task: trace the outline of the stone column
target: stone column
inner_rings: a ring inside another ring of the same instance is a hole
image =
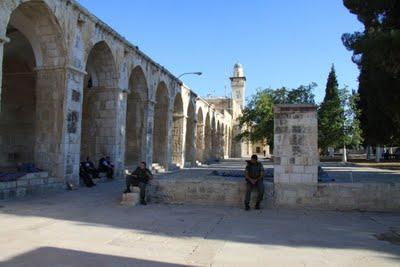
[[[316,184],[318,181],[318,172],[319,156],[318,151],[317,106],[306,104],[292,105],[285,104],[274,106],[274,184]]]
[[[34,154],[35,162],[38,168],[49,171],[51,175],[61,179],[64,178],[65,173],[64,164],[64,140],[65,114],[67,110],[64,100],[67,94],[66,86],[66,79],[67,73],[65,67],[44,67],[35,69],[37,73],[36,88],[36,106],[35,145]]]
[[[1,108],[1,102],[2,88],[2,84],[3,66],[3,60],[4,44],[8,42],[9,42],[9,38],[8,38],[4,36],[0,36],[0,110]]]
[[[180,163],[180,167],[183,168],[185,164],[186,160],[185,155],[186,143],[186,139],[187,123],[188,117],[189,116],[185,115],[182,117],[182,121],[181,126],[182,124],[181,132],[180,141],[181,139],[180,159],[181,157]]]
[[[146,148],[146,163],[150,169],[153,159],[153,139],[154,119],[154,111],[155,101],[151,100],[148,101],[147,110],[147,118],[146,141],[145,146],[146,144],[145,150]]]
[[[172,157],[172,162],[170,163],[175,163],[180,164],[181,168],[183,166],[184,154],[184,148],[183,150],[184,145],[185,129],[186,117],[183,115],[178,115],[174,114],[173,117],[172,131],[171,138],[171,145],[168,146],[171,147],[170,153]]]
[[[196,155],[195,160],[196,160],[200,162],[204,162],[204,155],[205,141],[204,143],[205,135],[205,127],[204,123],[201,123],[197,122],[196,129]]]
[[[196,159],[197,149],[196,145],[197,139],[197,119],[194,119],[192,127],[193,127],[192,132],[192,143],[190,144],[191,146],[191,163],[190,163],[192,167],[196,165]]]
[[[116,177],[123,177],[125,161],[125,144],[126,122],[127,100],[127,91],[116,88],[115,93],[116,100],[115,98],[116,119],[116,131],[115,138],[114,157],[115,173]]]
[[[64,99],[64,104],[65,110],[63,132],[62,143],[63,167],[64,177],[65,181],[77,185],[79,184],[79,174],[80,152],[82,124],[81,125],[82,117],[83,85],[86,72],[75,68],[69,67],[71,68],[66,68],[67,77],[66,82],[66,96]]]

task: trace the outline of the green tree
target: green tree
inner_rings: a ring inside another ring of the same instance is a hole
[[[360,110],[359,118],[361,127],[363,131],[363,136],[367,144],[372,145],[378,145],[391,144],[400,142],[400,96],[399,92],[400,84],[400,0],[343,0],[344,4],[359,20],[364,26],[364,31],[351,34],[347,33],[342,36],[343,42],[347,49],[353,52],[353,60],[358,66],[360,70],[357,106]]]
[[[294,89],[288,89],[284,87],[275,90],[271,89],[257,90],[256,94],[252,96],[252,97],[239,120],[240,126],[243,130],[241,134],[238,135],[234,138],[238,141],[243,139],[245,140],[267,142],[272,148],[273,144],[274,118],[273,108],[274,104],[282,104],[286,103],[291,104],[309,103],[314,104],[314,95],[311,91],[317,86],[314,82],[306,86],[300,86]]]
[[[343,147],[347,143],[345,131],[345,111],[344,109],[346,92],[343,90],[339,90],[336,74],[334,66],[332,66],[328,76],[324,99],[318,110],[318,139],[320,148],[325,151],[329,147],[338,148]]]
[[[346,120],[346,132],[348,139],[347,145],[348,145],[355,149],[359,149],[363,143],[362,131],[359,119],[361,112],[357,104],[359,100],[359,95],[356,91],[352,90],[352,93],[347,97],[347,101]]]

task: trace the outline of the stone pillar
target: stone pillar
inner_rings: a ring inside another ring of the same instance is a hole
[[[34,154],[35,162],[38,168],[46,170],[52,175],[58,178],[63,178],[65,174],[64,163],[64,140],[65,114],[67,110],[64,101],[67,92],[66,87],[66,79],[67,73],[65,67],[36,68],[37,75],[36,86],[36,106],[35,145]]]
[[[274,106],[274,180],[275,184],[316,184],[318,181],[318,166],[319,162],[318,145],[317,107],[309,104],[296,104],[294,105],[286,104]]]
[[[116,118],[116,128],[114,153],[114,157],[115,173],[116,177],[123,177],[125,162],[125,136],[126,122],[127,100],[127,91],[118,88],[115,92],[115,98],[116,96],[115,102]]]
[[[83,84],[86,72],[73,68],[67,68],[66,71],[67,75],[66,86],[66,96],[64,99],[64,104],[66,112],[64,118],[63,136],[62,141],[63,153],[64,177],[65,181],[77,185],[79,184],[79,165],[81,156],[80,155],[81,135],[82,127],[81,123],[82,119]]]
[[[153,139],[154,119],[154,109],[155,103],[152,99],[148,101],[147,110],[147,121],[146,126],[147,124],[146,135],[146,154],[145,152],[146,158],[146,163],[150,169],[153,159]]]
[[[181,126],[182,124],[181,132],[180,141],[181,139],[180,160],[180,167],[183,168],[185,164],[186,158],[185,158],[186,140],[186,136],[188,115],[184,115],[182,119],[182,121]]]
[[[192,127],[193,127],[192,132],[192,143],[190,144],[191,146],[191,165],[192,167],[196,165],[197,146],[197,126],[198,122],[197,119],[194,119]]]
[[[185,132],[185,127],[186,119],[184,115],[173,115],[173,121],[172,128],[171,141],[169,147],[171,147],[171,149],[169,153],[172,157],[172,162],[170,163],[175,163],[180,165],[181,168],[183,165],[182,161],[183,163],[184,154],[183,152]]]
[[[2,88],[2,84],[3,66],[3,60],[4,44],[8,42],[9,42],[9,38],[8,38],[4,36],[0,36],[0,111],[1,109],[1,104]]]
[[[196,161],[203,162],[205,161],[204,157],[205,153],[204,154],[205,144],[205,127],[204,123],[200,122],[202,123],[197,122],[196,127],[196,157]]]

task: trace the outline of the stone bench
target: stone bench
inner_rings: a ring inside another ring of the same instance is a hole
[[[122,196],[122,200],[120,204],[126,206],[135,206],[139,204],[140,202],[140,189],[137,187],[132,187],[131,185],[131,193],[123,193]]]

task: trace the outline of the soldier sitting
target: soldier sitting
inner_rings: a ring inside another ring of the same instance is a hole
[[[87,157],[86,160],[81,163],[85,171],[86,172],[91,175],[93,179],[95,178],[99,178],[99,172],[96,168],[94,164],[90,159],[91,158]]]
[[[131,184],[133,186],[138,186],[140,189],[140,196],[141,202],[139,202],[143,205],[146,205],[147,203],[145,199],[145,193],[147,184],[153,177],[153,176],[150,170],[146,168],[146,164],[145,162],[141,162],[139,166],[140,167],[137,167],[135,171],[128,175],[126,175],[126,189],[123,193],[129,193],[131,192],[130,188]]]
[[[114,167],[115,166],[111,163],[110,158],[109,156],[105,156],[107,157],[103,157],[99,160],[99,164],[98,171],[101,172],[105,172],[107,176],[108,177],[106,178],[113,179]]]

